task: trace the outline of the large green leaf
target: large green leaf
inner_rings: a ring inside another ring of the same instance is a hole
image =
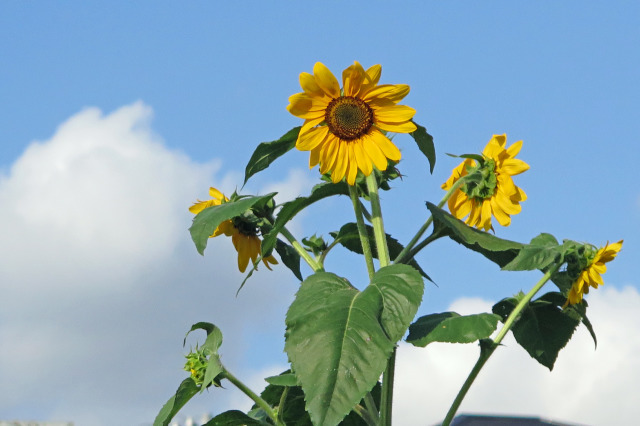
[[[236,410],[232,410],[221,413],[202,426],[236,426],[240,425],[251,426],[267,426],[271,423],[269,423],[255,419],[240,411]]]
[[[470,343],[481,339],[488,338],[496,329],[501,316],[486,313],[464,316],[462,316],[454,312],[444,312],[442,313],[432,314],[421,317],[409,327],[409,334],[406,340],[415,346],[424,347],[430,343],[435,342],[462,343]]]
[[[436,156],[433,137],[427,133],[426,128],[414,122],[417,128],[418,129],[410,134],[414,139],[418,146],[421,152],[425,155],[429,162],[430,166],[430,173],[433,173],[434,168],[436,160]]]
[[[262,243],[262,254],[271,252],[275,246],[277,237],[279,233],[293,217],[303,209],[319,200],[336,195],[349,195],[348,185],[344,182],[338,183],[323,183],[315,186],[308,197],[299,197],[289,202],[283,204],[281,210],[279,211],[273,227],[269,233],[264,236]]]
[[[580,321],[572,312],[563,310],[548,297],[544,296],[532,302],[521,312],[520,316],[511,329],[517,342],[535,359],[541,364],[552,370],[559,352],[569,341]],[[522,294],[516,297],[504,299],[493,306],[493,312],[499,315],[505,320],[517,304],[519,299],[524,296]]]
[[[245,176],[243,186],[247,182],[250,177],[259,172],[267,168],[275,160],[295,147],[299,132],[302,127],[295,127],[289,131],[279,139],[275,141],[260,143],[252,155],[245,169]]]
[[[378,286],[369,286],[361,293],[347,281],[332,273],[320,272],[309,276],[302,284],[287,313],[286,320],[287,327],[285,349],[293,368],[305,394],[306,407],[314,424],[329,426],[338,424],[376,383],[384,369],[396,343],[388,338],[380,322],[383,308],[383,298]]]
[[[433,216],[434,229],[433,234],[439,237],[446,236],[472,250],[481,254],[501,267],[503,267],[513,260],[524,246],[523,244],[509,240],[501,239],[490,234],[470,227],[460,220],[431,203],[427,203],[427,207],[431,212]]]
[[[524,246],[513,260],[503,267],[503,270],[515,271],[532,270],[538,269],[543,270],[556,261],[561,259],[563,255],[563,247],[557,241],[553,235],[547,233],[543,233],[532,239],[530,243]]]
[[[343,225],[336,235],[334,234],[336,240],[347,249],[358,254],[363,254],[362,246],[358,229],[356,223],[351,222]],[[390,257],[395,259],[405,247],[389,234],[385,234]],[[373,258],[378,258],[373,227],[369,225],[365,225],[369,239]],[[407,264],[411,266],[419,272],[425,278],[433,282],[413,257]]]
[[[370,285],[377,288],[381,293],[383,302],[383,308],[380,320],[384,329],[391,341],[395,343],[402,338],[413,320],[421,303],[424,291],[424,284],[421,276],[418,271],[410,266],[402,264],[394,264],[382,268],[376,272]]]
[[[272,198],[277,193],[271,193],[263,196],[257,196],[242,198],[236,201],[224,203],[220,205],[209,207],[203,210],[194,217],[192,226],[188,229],[199,253],[203,255],[206,247],[208,239],[219,225],[224,221],[240,215],[257,203],[263,203]],[[270,251],[264,252],[269,253]]]
[[[172,396],[162,408],[154,420],[153,426],[167,426],[183,406],[195,395],[200,391],[200,387],[197,386],[193,379],[187,377],[180,385],[174,396]]]

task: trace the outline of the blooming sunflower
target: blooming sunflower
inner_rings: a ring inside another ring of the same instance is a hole
[[[332,182],[340,182],[346,175],[347,183],[353,186],[359,169],[366,177],[371,174],[374,166],[381,171],[387,170],[388,160],[398,162],[401,157],[400,151],[383,132],[410,133],[418,129],[411,120],[416,111],[408,106],[397,105],[409,92],[409,85],[378,85],[381,73],[381,65],[375,65],[366,70],[357,62],[345,69],[342,75],[343,87],[341,88],[337,79],[324,64],[317,62],[314,66],[313,75],[304,72],[300,74],[300,82],[303,92],[290,96],[287,109],[290,113],[305,120],[296,142],[296,149],[303,151],[310,151],[309,168],[319,165],[321,174],[331,172]]]
[[[565,306],[576,304],[581,302],[584,294],[588,294],[590,286],[597,289],[599,285],[604,284],[601,274],[605,273],[607,269],[605,264],[613,260],[622,248],[623,239],[618,242],[613,244],[607,243],[604,247],[599,249],[595,254],[587,267],[583,269],[579,276],[573,284],[569,292]]]
[[[467,157],[458,167],[454,168],[450,177],[441,187],[448,191],[457,181],[465,176],[473,174],[475,178],[469,179],[464,183],[450,197],[448,201],[449,210],[453,216],[462,219],[468,216],[465,222],[469,225],[486,231],[492,228],[492,215],[503,226],[509,226],[511,221],[510,215],[518,214],[522,209],[519,203],[527,199],[525,192],[514,184],[512,177],[529,169],[529,165],[523,161],[515,158],[522,146],[522,141],[516,142],[506,149],[506,134],[504,135],[494,135],[483,150],[481,162]]]
[[[216,237],[223,234],[232,238],[233,245],[238,253],[238,267],[241,272],[245,271],[248,265],[250,258],[254,264],[261,253],[261,240],[257,235],[258,231],[255,227],[243,221],[239,217],[224,221],[214,231],[210,238]],[[190,213],[198,214],[207,207],[218,206],[230,200],[216,188],[210,187],[209,193],[212,199],[205,201],[199,200],[189,208]],[[278,264],[277,260],[271,255],[261,259],[266,267],[271,270],[270,264]]]

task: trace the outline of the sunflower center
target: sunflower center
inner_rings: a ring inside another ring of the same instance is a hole
[[[257,236],[257,230],[254,225],[242,220],[239,216],[232,219],[233,226],[242,234],[248,236]]]
[[[374,123],[374,117],[373,110],[363,100],[349,96],[344,96],[333,99],[329,104],[325,112],[325,121],[331,133],[343,140],[350,141],[360,138],[368,132]]]

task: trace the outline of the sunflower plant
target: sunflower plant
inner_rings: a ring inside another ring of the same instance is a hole
[[[426,158],[431,173],[435,164],[434,137],[412,119],[417,111],[400,103],[411,91],[407,84],[380,84],[381,65],[364,69],[357,61],[342,72],[342,85],[325,65],[316,62],[312,73],[300,73],[301,92],[290,96],[287,111],[305,121],[275,141],[258,144],[246,167],[243,184],[294,148],[309,152],[309,168],[319,167],[319,182],[308,195],[276,204],[276,194],[226,196],[212,186],[209,200],[198,201],[189,209],[195,216],[189,232],[199,253],[204,254],[209,238],[229,236],[237,253],[238,269],[242,272],[251,267],[241,287],[261,263],[268,268],[286,266],[301,284],[286,315],[284,347],[291,367],[280,375],[266,378],[267,386],[260,394],[250,389],[223,365],[218,354],[223,334],[215,325],[205,322],[194,324],[187,334],[200,329],[206,332],[205,342],[187,354],[185,369],[189,374],[155,419],[154,426],[166,426],[187,401],[210,386],[219,387],[225,381],[238,388],[255,402],[250,412],[231,410],[219,414],[206,425],[391,425],[392,418],[395,353],[400,339],[421,348],[433,342],[478,343],[479,357],[448,410],[441,407],[445,425],[449,425],[475,378],[508,333],[539,363],[552,370],[559,353],[581,323],[597,341],[583,295],[603,284],[602,275],[622,248],[622,240],[599,248],[587,243],[558,239],[544,232],[524,243],[498,238],[494,224],[508,227],[528,196],[515,184],[514,177],[530,169],[528,164],[516,156],[521,152],[522,140],[507,146],[507,135],[493,135],[480,153],[458,155],[462,160],[442,187],[446,191],[437,205],[429,202],[411,240],[403,244],[385,231],[379,192],[392,189],[392,181],[401,176],[401,152],[390,133],[408,134]],[[506,271],[540,271],[541,277],[526,293],[522,291],[497,302],[490,312],[464,316],[454,312],[439,312],[415,318],[422,301],[427,272],[419,264],[421,250],[439,238],[447,238],[479,254]],[[337,225],[326,237],[312,235],[298,239],[285,227],[294,216],[327,198],[343,195],[350,198],[355,221]],[[325,259],[339,247],[362,255],[369,282],[356,286],[338,274],[325,270]],[[544,294],[538,295],[546,284],[554,287]]]

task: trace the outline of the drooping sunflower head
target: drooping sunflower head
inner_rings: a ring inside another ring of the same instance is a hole
[[[613,260],[621,250],[623,239],[618,242],[613,244],[608,243],[604,246],[596,251],[595,247],[588,245],[586,249],[582,251],[581,257],[568,264],[567,269],[570,274],[574,268],[578,270],[571,275],[577,275],[567,296],[567,301],[564,307],[582,302],[584,294],[588,294],[590,287],[597,289],[599,286],[605,284],[601,275],[605,273],[607,269],[605,264]]]
[[[457,181],[464,178],[464,183],[449,197],[448,204],[451,214],[462,220],[467,217],[465,222],[471,226],[486,230],[492,229],[492,216],[503,226],[509,226],[511,221],[510,216],[519,213],[521,209],[520,202],[527,199],[525,192],[514,184],[512,177],[529,169],[529,165],[523,161],[515,158],[522,146],[521,140],[506,148],[506,135],[494,135],[483,151],[482,156],[472,156],[475,158],[466,158],[460,165],[453,169],[451,177],[441,186],[446,190],[450,190]]]
[[[330,173],[333,182],[338,182],[346,177],[348,184],[353,185],[359,170],[366,176],[371,174],[374,166],[381,171],[386,170],[389,159],[397,163],[401,157],[400,150],[386,137],[386,132],[409,133],[415,131],[416,127],[411,120],[416,110],[407,106],[397,105],[409,92],[409,85],[378,85],[381,73],[381,65],[375,65],[366,70],[357,62],[345,69],[342,75],[343,87],[326,66],[319,62],[314,65],[313,74],[300,73],[300,82],[303,92],[290,96],[287,109],[290,113],[305,120],[296,143],[296,148],[302,151],[310,151],[309,168],[319,165],[321,174]]]
[[[216,237],[223,234],[231,238],[235,249],[238,253],[238,267],[241,273],[246,271],[250,258],[254,264],[261,255],[261,241],[259,237],[260,230],[258,225],[263,222],[263,218],[257,216],[253,210],[248,210],[243,214],[222,222],[218,226],[209,238]],[[230,201],[225,195],[215,188],[211,187],[209,193],[212,199],[204,201],[199,200],[190,207],[189,211],[197,215],[206,208],[223,204]],[[271,269],[270,264],[278,264],[277,260],[271,255],[262,258],[263,262],[268,269]],[[274,206],[272,201],[269,205],[260,206],[260,214],[272,212]],[[233,194],[232,200],[236,198],[237,194]]]

